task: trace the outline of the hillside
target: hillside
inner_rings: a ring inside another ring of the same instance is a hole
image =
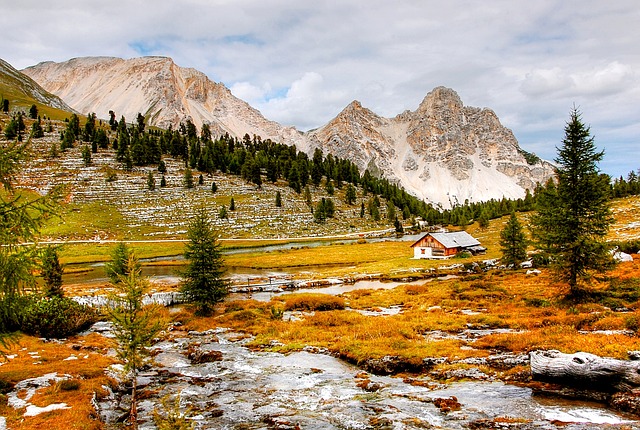
[[[27,113],[31,105],[36,104],[40,112],[52,118],[61,119],[67,116],[69,112],[73,112],[73,109],[64,102],[57,96],[45,90],[32,79],[14,68],[4,60],[0,59],[0,95],[5,99],[9,100],[9,111],[20,109]]]
[[[56,158],[51,158],[50,151],[53,144],[59,145],[60,133],[65,124],[61,122],[54,122],[54,130],[41,139],[32,139],[33,156],[27,167],[17,179],[19,186],[38,193],[46,192],[53,184],[64,183],[69,186],[69,196],[61,220],[53,219],[43,232],[47,240],[126,240],[183,238],[191,215],[200,207],[205,207],[223,238],[271,238],[336,235],[389,229],[393,227],[384,217],[386,206],[383,199],[380,221],[374,221],[368,216],[360,218],[360,206],[371,198],[358,189],[356,201],[350,206],[343,201],[346,187],[338,188],[330,196],[324,187],[309,185],[313,207],[323,198],[331,198],[335,205],[336,215],[323,223],[316,223],[303,193],[296,193],[282,178],[275,183],[266,181],[259,187],[244,180],[240,176],[221,173],[209,174],[203,173],[203,185],[196,185],[201,171],[194,171],[196,186],[187,190],[183,184],[185,164],[180,158],[163,157],[167,170],[165,177],[168,186],[160,187],[162,175],[156,165],[134,167],[128,172],[117,159],[114,149],[100,150],[92,155],[91,165],[85,167],[81,153],[83,144],[76,143],[75,147],[59,153]],[[232,196],[237,210],[228,212],[228,219],[219,218],[219,213],[223,206],[228,209]],[[154,175],[156,190],[150,191],[147,184],[149,171]],[[276,192],[282,195],[282,207],[275,207]],[[216,183],[218,189],[214,194],[211,189],[212,182]]]

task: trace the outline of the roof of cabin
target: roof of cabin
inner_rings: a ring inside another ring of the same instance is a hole
[[[468,247],[480,245],[480,242],[468,233],[464,231],[455,231],[457,232],[435,233],[428,233],[413,244],[412,247],[416,246],[426,237],[430,235],[431,236],[440,243],[447,248]]]

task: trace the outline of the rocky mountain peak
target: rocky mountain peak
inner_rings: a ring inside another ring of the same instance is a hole
[[[39,85],[31,78],[17,70],[4,60],[0,59],[0,85],[3,89],[3,97],[9,98],[30,99],[66,111],[73,111],[73,109],[69,106],[59,97],[46,90]]]
[[[461,111],[463,107],[463,104],[458,94],[452,89],[441,86],[435,88],[427,94],[416,110],[416,113],[420,114],[424,113],[427,114],[432,113],[430,114],[445,112],[457,113]]]
[[[58,95],[77,111],[84,113],[94,112],[100,118],[108,118],[109,111],[113,110],[118,117],[123,116],[129,121],[133,121],[139,112],[145,115],[148,124],[164,128],[175,127],[181,122],[190,120],[199,128],[206,122],[215,136],[226,133],[237,136],[257,134],[265,138],[281,141],[284,136],[296,136],[293,131],[263,117],[260,113],[245,102],[233,96],[223,84],[211,81],[204,73],[192,68],[183,68],[175,64],[171,58],[158,56],[127,59],[108,57],[92,57],[76,58],[60,63],[46,62],[24,69],[23,73],[31,77],[47,90]]]
[[[315,147],[355,161],[361,169],[367,169],[403,185],[409,192],[445,208],[468,201],[472,202],[504,197],[513,198],[524,197],[526,188],[532,190],[537,182],[545,181],[554,174],[553,167],[547,163],[528,164],[512,132],[501,124],[496,114],[491,110],[465,106],[456,92],[450,88],[438,87],[428,93],[415,111],[406,111],[391,119],[382,118],[354,101],[325,126],[309,134],[311,150]]]

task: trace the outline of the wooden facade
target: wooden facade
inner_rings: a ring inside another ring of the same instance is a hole
[[[485,252],[485,248],[481,247],[479,241],[464,231],[459,232],[439,233],[428,233],[410,246],[414,249],[414,259],[440,259],[453,257],[459,252],[466,250],[473,253]]]

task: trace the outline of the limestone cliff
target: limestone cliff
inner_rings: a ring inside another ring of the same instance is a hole
[[[474,202],[494,199],[524,197],[526,188],[532,190],[537,182],[545,181],[553,175],[553,166],[545,161],[529,164],[511,131],[502,126],[494,111],[464,106],[458,95],[451,89],[439,87],[428,93],[415,112],[407,111],[391,119],[383,118],[354,102],[326,125],[307,134],[307,152],[317,148],[354,161],[362,168],[367,168],[403,185],[408,191],[437,205],[448,207],[466,201]]]

